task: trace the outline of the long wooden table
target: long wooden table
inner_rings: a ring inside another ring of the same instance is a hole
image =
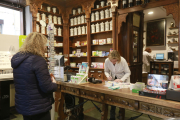
[[[104,83],[100,84],[94,84],[90,83],[78,85],[76,84],[62,82],[58,82],[58,93],[60,97],[60,99],[55,102],[59,102],[58,107],[58,116],[59,114],[58,120],[64,120],[67,116],[67,115],[64,111],[64,106],[63,108],[64,102],[64,97],[65,93],[71,94],[76,96],[80,98],[80,102],[83,102],[83,99],[87,99],[102,103],[102,107],[101,120],[107,120],[108,109],[108,105],[113,105],[118,107],[135,111],[162,118],[176,117],[180,117],[180,102],[173,101],[160,99],[142,96],[140,96],[136,93],[131,93],[133,92],[129,89],[125,89],[111,90],[104,86]],[[124,116],[121,118],[124,119]]]

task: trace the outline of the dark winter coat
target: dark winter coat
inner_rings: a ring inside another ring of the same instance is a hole
[[[16,109],[20,114],[30,116],[28,115],[33,115],[49,111],[52,107],[52,103],[54,102],[53,96],[53,92],[57,90],[57,84],[51,82],[51,77],[50,77],[46,61],[43,57],[29,53],[24,54],[20,53],[16,53],[13,57],[11,61],[11,65],[13,69],[13,71],[14,81],[16,94],[15,95],[15,103]]]

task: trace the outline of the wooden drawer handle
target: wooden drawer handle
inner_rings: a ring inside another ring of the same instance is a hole
[[[126,105],[128,105],[128,102],[123,100],[121,101]]]
[[[73,92],[76,90],[72,89],[70,90]]]
[[[93,74],[90,75],[93,76]]]
[[[95,99],[97,96],[98,95],[94,95]]]
[[[109,101],[112,101],[111,97],[110,99],[109,97]]]
[[[82,94],[85,95],[85,92],[83,90]]]
[[[101,75],[98,76],[101,77]]]
[[[65,86],[63,89],[66,90]]]

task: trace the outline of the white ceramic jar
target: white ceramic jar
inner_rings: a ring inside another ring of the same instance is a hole
[[[45,34],[45,26],[41,26],[41,33],[44,34]]]
[[[85,17],[85,23],[87,23],[86,18],[86,14]]]
[[[42,20],[45,21],[46,19],[46,14],[42,13],[44,14],[41,14]]]
[[[76,19],[78,19],[78,24],[81,24],[81,17],[80,16]]]
[[[74,36],[74,29],[72,27],[70,30],[70,36]]]
[[[77,25],[77,18],[75,16],[74,21],[74,25]]]
[[[37,21],[40,21],[40,13],[37,13]]]
[[[57,16],[53,16],[53,20],[54,24],[57,24]]]
[[[99,12],[97,11],[95,12],[96,18],[95,20],[99,20]]]
[[[86,32],[87,35],[87,25],[85,30]]]
[[[91,33],[95,33],[95,25],[93,23],[91,26]]]
[[[59,26],[58,31],[58,36],[62,36],[62,30]]]
[[[54,8],[56,7],[52,8],[54,15],[56,12],[56,8]]]
[[[112,19],[110,22],[110,30],[112,30]]]
[[[100,32],[99,27],[100,26],[98,22],[96,25],[96,32]]]
[[[85,19],[83,14],[81,17],[81,24],[85,23]]]
[[[74,19],[72,17],[70,20],[70,25],[73,26],[74,24]]]
[[[48,15],[49,24],[50,23],[52,23],[52,15]]]
[[[104,23],[102,22],[100,23],[101,31],[101,32],[104,31]]]
[[[82,10],[81,12],[81,8],[78,8],[78,13],[81,14]]]
[[[40,25],[36,24],[36,32],[39,32],[39,26]]]
[[[81,27],[79,25],[78,30],[78,35],[79,35],[83,34],[81,32]]]
[[[110,13],[110,17],[112,17],[112,9],[110,7],[109,11]]]
[[[49,5],[47,8],[48,13],[49,12],[51,11],[51,7]]]
[[[95,14],[93,13],[91,13],[91,21],[95,21]]]
[[[78,35],[77,34],[77,28],[75,26],[74,31],[74,36]]]
[[[73,15],[76,15],[76,9],[73,9]]]
[[[54,35],[57,35],[57,28],[56,27],[52,28],[54,29]]]
[[[101,11],[100,12],[100,19],[104,19],[104,10],[103,10]]]
[[[105,2],[103,1],[99,2],[101,3],[101,7],[104,7],[105,6]]]
[[[42,10],[43,6],[42,4],[41,6],[41,10]]]
[[[80,29],[82,29],[82,34],[85,34],[85,27],[84,26]]]
[[[109,31],[110,27],[110,22],[106,21],[105,24],[105,31]]]
[[[62,24],[61,21],[61,17],[58,17],[58,24],[61,25]]]
[[[105,12],[105,18],[109,18],[110,17],[110,13],[109,9],[106,9]]]

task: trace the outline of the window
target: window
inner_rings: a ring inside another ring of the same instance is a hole
[[[5,7],[1,7],[0,5],[0,21],[4,21],[2,22],[0,22],[0,34],[16,35],[20,35],[21,34],[21,30],[20,17],[20,13],[21,15],[20,11],[12,9],[7,8]]]

